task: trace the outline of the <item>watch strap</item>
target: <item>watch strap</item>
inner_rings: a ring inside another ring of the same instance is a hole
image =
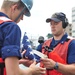
[[[57,70],[59,66],[58,63],[59,62],[56,62],[54,68],[56,70]]]

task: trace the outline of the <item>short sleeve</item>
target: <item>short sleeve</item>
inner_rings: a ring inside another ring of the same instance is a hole
[[[10,23],[8,24],[10,25],[4,26],[3,31],[3,35],[4,37],[3,46],[1,50],[3,60],[4,59],[8,57],[15,56],[19,58],[21,58],[20,47],[21,35],[21,31],[18,25],[15,24],[17,23],[12,22]]]
[[[68,64],[70,64],[75,63],[75,40],[72,40],[70,44],[69,43],[68,54],[68,61],[67,59]]]

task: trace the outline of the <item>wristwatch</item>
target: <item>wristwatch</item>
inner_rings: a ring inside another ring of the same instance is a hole
[[[56,62],[54,68],[56,71],[59,67],[58,62]]]

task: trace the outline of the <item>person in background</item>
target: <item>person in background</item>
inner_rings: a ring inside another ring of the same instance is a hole
[[[66,32],[65,34],[65,29],[68,25],[69,24],[68,20],[66,16],[63,12],[58,12],[54,13],[51,17],[52,18],[48,18],[47,17],[46,22],[50,24],[52,35],[53,33],[53,38],[50,39],[45,41],[43,45],[42,52],[43,53],[47,55],[49,57],[47,58],[41,58],[41,64],[40,66],[44,67],[48,70],[46,70],[46,74],[44,75],[75,75],[75,38],[74,40],[71,36],[70,38]]]
[[[44,42],[45,41],[43,36],[39,36],[38,41],[39,44],[36,49],[37,51],[42,52],[42,46]]]
[[[26,70],[27,69],[23,70],[20,68],[19,67],[19,59],[22,59],[23,55],[22,56],[23,52],[21,55],[20,49],[21,33],[21,31],[18,25],[16,24],[19,22],[21,21],[19,20],[23,20],[23,16],[25,15],[29,17],[30,15],[30,11],[33,5],[33,0],[4,0],[2,6],[1,5],[0,16],[0,75],[35,75],[35,74],[37,75],[45,73],[45,68],[38,67],[34,64],[36,64],[35,62],[29,66],[30,67]]]

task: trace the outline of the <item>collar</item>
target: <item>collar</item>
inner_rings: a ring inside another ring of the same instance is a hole
[[[66,40],[66,39],[68,36],[68,34],[66,32],[62,37],[60,41],[59,39],[59,43],[63,44]],[[53,37],[52,42],[53,45],[55,41]]]
[[[62,44],[65,42],[68,36],[68,34],[66,32],[61,39],[60,42]]]
[[[7,15],[2,12],[0,12],[0,16],[4,16],[8,18],[9,18]]]

